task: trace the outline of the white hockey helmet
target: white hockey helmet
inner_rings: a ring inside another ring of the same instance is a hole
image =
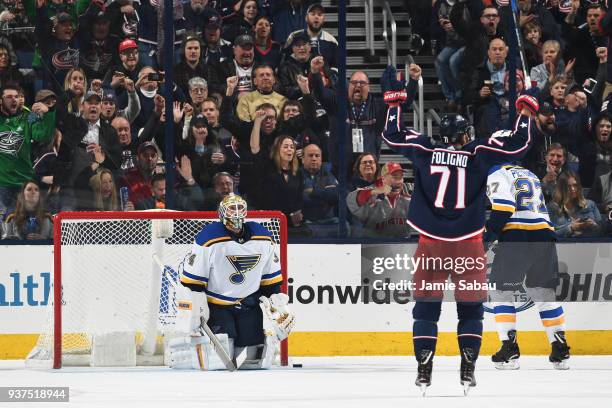
[[[227,227],[238,231],[242,230],[243,224],[247,214],[247,202],[241,197],[232,193],[230,193],[220,202],[218,210],[220,221]]]

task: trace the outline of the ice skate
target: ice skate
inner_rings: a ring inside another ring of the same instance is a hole
[[[564,331],[558,331],[554,333],[555,341],[551,344],[552,350],[548,360],[553,364],[554,368],[560,370],[565,370],[569,369],[568,360],[570,356],[569,352],[570,348],[567,344]]]
[[[433,351],[429,350],[422,350],[419,360],[418,367],[418,374],[415,383],[421,390],[422,396],[425,396],[427,388],[431,385],[431,378],[433,362]]]
[[[491,357],[497,369],[504,370],[515,370],[520,368],[519,361],[520,353],[515,330],[508,331],[508,340],[503,340],[500,350]]]
[[[464,395],[467,396],[469,392],[470,388],[476,386],[476,382],[474,373],[475,365],[474,350],[470,348],[466,347],[461,349],[460,353],[461,353],[460,380],[464,390]]]

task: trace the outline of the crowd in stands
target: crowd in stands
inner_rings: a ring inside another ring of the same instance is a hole
[[[163,0],[0,0],[0,199],[1,237],[11,239],[49,239],[52,235],[52,214],[65,210],[124,211],[165,208],[169,196],[178,210],[215,210],[222,197],[232,192],[242,194],[251,209],[280,210],[288,217],[290,237],[337,236],[340,205],[346,206],[351,236],[408,237],[415,233],[405,222],[411,194],[399,163],[379,164],[386,107],[381,98],[370,93],[370,78],[364,71],[353,72],[348,80],[347,134],[337,135],[338,105],[338,42],[325,28],[325,8],[314,0],[173,0],[174,35],[173,76],[164,75]],[[612,69],[606,64],[612,29],[612,12],[608,17],[605,1],[518,0],[520,11],[518,20],[525,50],[526,70],[541,102],[534,144],[523,164],[541,178],[551,217],[560,236],[597,236],[609,233],[612,204]],[[509,72],[508,38],[508,0],[408,0],[407,8],[423,17],[411,19],[426,41],[425,51],[436,55],[436,70],[447,104],[445,112],[457,112],[472,120],[475,137],[487,137],[497,130],[509,127],[509,75],[516,75],[516,92],[527,92],[525,71]],[[174,122],[173,153],[166,151],[165,121]],[[166,117],[165,81],[172,81],[172,117]],[[338,203],[340,175],[347,179],[347,202]],[[420,69],[412,71],[407,93],[414,94]],[[173,167],[174,185],[167,187],[165,170]]]

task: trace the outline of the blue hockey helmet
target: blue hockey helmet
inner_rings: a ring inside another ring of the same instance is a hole
[[[460,141],[459,137],[465,134],[468,134],[468,141],[471,140],[471,126],[466,118],[459,114],[447,114],[442,117],[439,127],[439,138],[438,140],[447,145],[456,143]]]

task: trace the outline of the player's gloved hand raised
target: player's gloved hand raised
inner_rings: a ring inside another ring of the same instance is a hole
[[[521,111],[526,108],[531,114],[533,116],[535,116],[539,110],[539,104],[538,99],[531,95],[525,94],[518,97],[515,104],[517,111]]]
[[[389,64],[382,75],[380,79],[381,91],[384,93],[388,91],[396,91],[403,90],[407,87],[405,81],[398,79],[398,74],[396,68]]]

